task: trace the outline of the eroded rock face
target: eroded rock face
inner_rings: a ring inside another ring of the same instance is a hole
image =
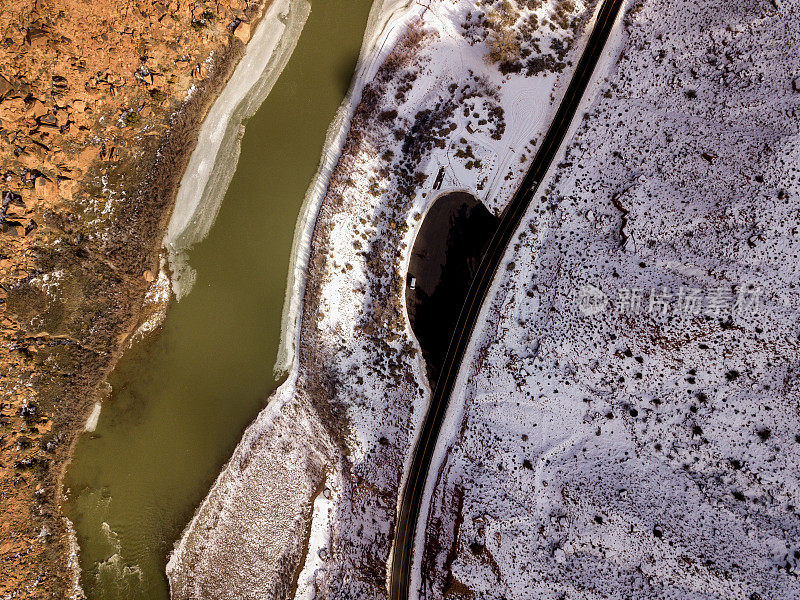
[[[3,199],[0,220],[0,460],[0,598],[68,597],[67,546],[57,506],[56,480],[71,441],[94,401],[93,393],[135,323],[147,283],[144,272],[155,268],[155,254],[177,181],[203,112],[244,49],[232,31],[257,20],[266,2],[127,2],[114,0],[45,2],[7,1],[0,10],[0,193]]]

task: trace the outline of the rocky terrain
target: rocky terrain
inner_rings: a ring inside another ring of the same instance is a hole
[[[75,592],[75,554],[59,508],[59,481],[71,448],[94,402],[103,395],[102,383],[138,322],[143,298],[158,269],[158,251],[177,187],[203,116],[235,66],[266,3],[259,0],[186,1],[106,0],[7,0],[0,9],[0,190],[2,201],[0,216],[0,598],[66,598]]]
[[[497,276],[483,325],[477,330],[454,397],[429,484],[430,504],[417,580],[424,598],[591,599],[787,599],[800,597],[800,490],[797,473],[800,457],[798,241],[800,66],[800,2],[650,2],[630,3],[618,63],[591,101],[561,163],[552,171],[506,254],[506,268]]]

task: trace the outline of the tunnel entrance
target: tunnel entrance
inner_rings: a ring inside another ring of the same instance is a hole
[[[428,212],[415,240],[409,266],[405,290],[408,314],[411,326],[421,346],[431,385],[435,384],[468,289],[482,257],[499,223],[499,219],[490,213],[481,202],[467,192],[454,192],[438,198]]]

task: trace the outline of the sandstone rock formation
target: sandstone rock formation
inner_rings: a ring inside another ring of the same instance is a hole
[[[69,543],[59,508],[59,479],[72,444],[96,398],[99,383],[112,366],[126,338],[135,327],[148,282],[157,266],[157,252],[175,189],[202,116],[242,54],[249,30],[269,0],[222,0],[218,2],[171,0],[146,1],[6,0],[0,9],[0,272],[0,598],[68,598],[74,585],[68,570]]]

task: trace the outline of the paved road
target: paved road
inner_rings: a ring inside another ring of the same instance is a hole
[[[391,569],[390,600],[408,600],[415,529],[420,516],[420,508],[433,453],[452,390],[473,329],[495,273],[502,261],[507,245],[520,223],[537,191],[539,185],[556,156],[579,106],[580,101],[606,43],[623,0],[603,0],[595,26],[552,123],[521,185],[503,214],[501,221],[471,285],[454,332],[419,438],[413,452],[411,468],[403,493],[396,528]]]

